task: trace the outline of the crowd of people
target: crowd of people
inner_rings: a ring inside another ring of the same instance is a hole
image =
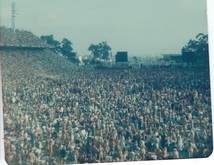
[[[212,151],[212,131],[210,89],[209,72],[208,68],[198,67],[165,67],[161,66],[155,67],[143,67],[140,69],[114,69],[100,70],[83,68],[74,70],[62,70],[62,73],[54,70],[58,68],[53,67],[48,76],[40,75],[40,67],[31,67],[33,61],[26,62],[27,58],[19,55],[18,65],[8,61],[9,57],[13,56],[11,52],[7,52],[2,60],[4,119],[5,137],[5,145],[6,159],[9,164],[69,164],[92,162],[116,162],[150,160],[179,159],[185,158],[208,157]],[[50,76],[50,73],[57,73],[58,76]],[[9,68],[15,70],[12,73]],[[32,72],[37,74],[28,74]]]
[[[18,47],[45,47],[43,48],[51,46],[44,42],[41,42],[41,39],[29,31],[16,29],[15,30],[11,28],[7,28],[3,26],[0,26],[0,38],[1,38],[0,42],[0,46]]]
[[[60,56],[47,49],[41,49],[37,50],[31,49],[23,49],[19,50],[19,49],[12,50],[8,49],[9,50],[0,50],[0,58],[4,72],[2,74],[3,78],[7,79],[8,80],[7,84],[4,85],[9,86],[14,86],[16,83],[15,79],[22,79],[22,81],[25,81],[25,78],[30,76],[32,77],[36,76],[47,77],[58,77],[58,75],[60,75],[65,74],[70,72],[70,70],[75,70],[76,66],[63,57]]]

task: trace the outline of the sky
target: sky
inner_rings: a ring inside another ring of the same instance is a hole
[[[181,49],[190,39],[194,39],[198,33],[208,34],[207,23],[206,0],[60,0],[13,0],[16,4],[17,15],[15,20],[16,28],[30,31],[38,36],[53,34],[55,39],[60,41],[64,38],[69,39],[73,44],[73,48],[75,52],[80,55],[89,54],[88,47],[92,44],[97,44],[105,40],[112,49],[113,54],[119,51],[128,51],[128,55],[139,56],[158,55],[162,54],[173,53],[177,54],[181,53]],[[11,27],[11,6],[12,0],[0,0],[0,8],[1,26]]]

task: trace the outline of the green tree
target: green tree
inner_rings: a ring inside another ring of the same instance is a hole
[[[55,40],[53,35],[42,35],[40,38],[44,41],[54,47],[51,49],[58,53],[61,51],[60,42],[56,40]]]
[[[74,63],[78,64],[79,62],[79,60],[76,55],[76,52],[73,52],[72,43],[72,42],[65,38],[64,37],[61,43],[61,52],[64,56],[68,58],[68,60],[72,61]]]
[[[190,39],[188,43],[183,47],[181,51],[182,53],[187,52],[194,52],[196,56],[197,62],[207,64],[209,63],[209,59],[208,44],[208,35],[202,34],[204,33],[199,33],[194,40]]]
[[[78,58],[77,57],[75,52],[73,52],[72,43],[72,42],[65,38],[63,38],[62,42],[61,40],[61,44],[59,41],[55,40],[53,35],[42,35],[40,38],[47,43],[53,46],[53,48],[51,48],[54,52],[59,53],[66,57],[69,60],[74,63],[78,64],[80,62]]]
[[[108,60],[110,58],[110,54],[111,48],[112,47],[108,46],[107,42],[103,42],[96,45],[97,44],[91,44],[88,49],[90,52],[91,50],[91,54],[93,55],[93,60],[102,60],[100,59]]]
[[[71,47],[72,43],[72,42],[65,38],[64,37],[61,43],[62,44],[61,48],[61,52],[64,54],[62,55],[68,56],[73,50],[72,45]]]

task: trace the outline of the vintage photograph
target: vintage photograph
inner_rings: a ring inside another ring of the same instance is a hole
[[[54,0],[39,0],[35,1],[27,0],[0,0],[0,58],[3,112],[3,127],[5,160],[8,165],[54,165],[71,164],[155,161],[201,158],[207,159],[213,151],[212,119],[210,77],[209,42],[206,0],[197,1],[193,0],[69,0],[58,1]]]

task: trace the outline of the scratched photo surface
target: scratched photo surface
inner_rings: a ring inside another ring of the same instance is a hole
[[[0,58],[1,62],[4,133],[5,160],[9,165],[72,164],[118,162],[128,162],[154,160],[201,158],[205,159],[210,156],[213,150],[212,123],[208,40],[206,1],[184,0],[173,1],[169,0],[86,0],[43,1],[15,0],[1,0],[0,31]]]

